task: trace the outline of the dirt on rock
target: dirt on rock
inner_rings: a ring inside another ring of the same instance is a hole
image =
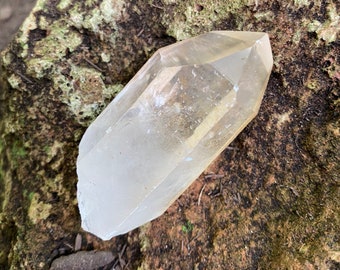
[[[340,83],[339,2],[334,0],[324,1],[175,1],[171,0],[143,1],[65,1],[43,0],[30,19],[19,32],[17,37],[0,55],[0,204],[0,269],[48,269],[55,258],[83,251],[110,251],[116,259],[118,269],[340,269],[340,264],[340,204],[339,176],[340,172],[340,118],[339,95]],[[156,49],[182,39],[208,31],[223,30],[263,31],[269,33],[274,57],[274,66],[259,114],[221,155],[161,217],[127,234],[108,241],[103,241],[81,230],[76,198],[76,167],[77,147],[82,135],[89,124],[128,81]],[[109,6],[114,12],[104,12]],[[76,241],[77,235],[81,235],[81,241]]]

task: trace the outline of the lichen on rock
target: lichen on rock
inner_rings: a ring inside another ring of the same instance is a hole
[[[37,224],[40,221],[44,220],[50,215],[50,211],[52,207],[52,205],[44,203],[38,199],[40,199],[40,197],[38,193],[34,193],[31,199],[31,203],[28,210],[28,215],[30,219],[33,224]]]

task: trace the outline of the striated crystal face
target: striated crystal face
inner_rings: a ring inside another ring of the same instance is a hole
[[[241,131],[257,114],[272,67],[272,55],[268,35],[264,33],[245,32],[215,31],[165,47],[157,51],[135,76],[90,126],[81,140],[77,164],[78,182],[78,199],[83,229],[92,233],[105,240],[127,232],[161,215]]]

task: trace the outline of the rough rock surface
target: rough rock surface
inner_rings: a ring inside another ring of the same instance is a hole
[[[196,1],[157,0],[109,1],[39,0],[35,8],[19,32],[17,38],[0,54],[0,267],[6,269],[48,269],[55,258],[74,252],[74,241],[78,233],[82,234],[81,250],[107,250],[119,255],[121,264],[130,269],[236,269],[338,269],[340,265],[339,240],[340,222],[339,211],[340,139],[339,106],[340,70],[339,20],[340,2],[335,0],[319,1],[292,0],[288,1],[222,1],[218,0]],[[141,228],[107,242],[103,242],[81,230],[76,198],[76,184],[75,163],[79,139],[88,125],[157,48],[213,29],[266,31],[270,34],[274,56],[274,68],[259,115],[189,189],[172,206],[163,216]]]
[[[64,269],[73,270],[91,270],[106,266],[113,262],[115,258],[111,252],[107,251],[81,251],[74,253],[67,256],[62,256],[54,260],[51,265],[50,270],[66,270]]]

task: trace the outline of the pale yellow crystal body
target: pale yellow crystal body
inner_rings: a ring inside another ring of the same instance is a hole
[[[161,215],[204,170],[257,114],[272,67],[272,55],[268,35],[264,33],[219,31],[215,31],[165,47],[157,51],[120,93],[88,128],[80,144],[77,165],[78,181],[78,202],[84,229],[106,240],[129,231]]]

